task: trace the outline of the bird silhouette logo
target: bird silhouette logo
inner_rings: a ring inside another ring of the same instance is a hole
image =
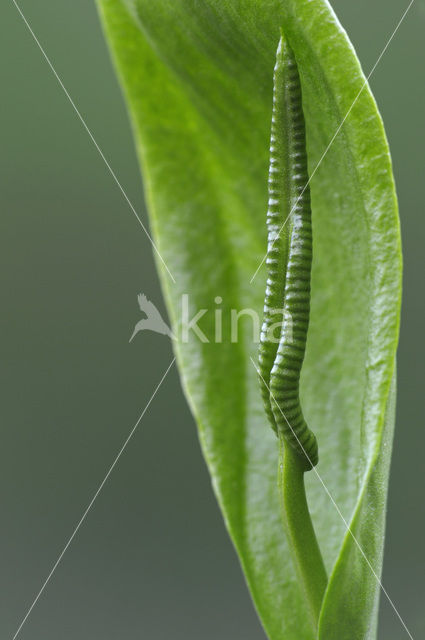
[[[167,324],[166,324],[158,310],[152,302],[148,300],[146,296],[142,293],[137,296],[140,309],[146,316],[146,318],[141,319],[135,326],[133,333],[130,338],[130,343],[139,331],[148,330],[168,336],[175,341],[176,338]]]

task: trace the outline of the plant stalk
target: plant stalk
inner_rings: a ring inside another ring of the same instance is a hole
[[[284,437],[279,435],[279,486],[282,512],[285,526],[294,563],[305,595],[314,629],[317,629],[322,602],[328,579],[308,507],[305,488],[303,466],[299,456],[291,447],[284,443]]]

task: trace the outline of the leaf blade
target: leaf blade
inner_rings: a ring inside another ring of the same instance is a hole
[[[202,4],[141,1],[133,4],[111,0],[98,0],[131,112],[156,241],[178,284],[174,288],[159,268],[175,332],[180,333],[179,307],[181,295],[190,290],[195,308],[214,307],[213,297],[222,295],[224,310],[248,308],[261,311],[265,273],[259,273],[252,286],[247,285],[265,250],[265,223],[268,146],[274,52],[279,37],[277,16],[281,16],[301,68],[311,172],[364,80],[353,50],[326,1],[258,2],[212,1]],[[359,503],[361,481],[373,470],[388,397],[397,337],[400,276],[397,212],[389,157],[379,115],[367,87],[311,182],[315,228],[312,313],[301,391],[304,407],[318,438],[321,455],[319,471],[348,522]],[[239,344],[190,343],[178,346],[177,355],[187,397],[199,424],[202,447],[213,477],[215,490],[265,628],[272,639],[311,639],[303,599],[294,573],[281,526],[276,485],[277,446],[266,425],[251,357],[257,350],[246,326]],[[346,564],[337,561],[342,548],[346,528],[317,480],[309,474],[309,492],[314,518],[328,567],[346,575]],[[380,316],[369,312],[368,297],[381,270],[384,275],[385,303]],[[358,177],[365,123],[378,151],[361,170],[362,184]],[[374,610],[364,617],[354,610],[359,626],[373,629]],[[204,317],[200,324],[207,337],[214,339],[213,317]],[[384,225],[387,241],[368,243],[369,222],[377,241]],[[381,172],[385,180],[379,195],[373,183]],[[373,377],[375,358],[384,360],[384,366],[377,365],[379,376]],[[335,625],[335,612],[330,617],[336,638],[342,621]],[[326,629],[326,613],[336,606],[327,605],[321,615]],[[379,346],[372,355],[368,350],[369,341]],[[375,537],[382,545],[382,524]]]

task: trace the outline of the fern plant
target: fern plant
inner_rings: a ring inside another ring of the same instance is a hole
[[[202,447],[225,522],[240,559],[257,610],[270,640],[371,640],[376,637],[389,465],[394,422],[395,362],[399,323],[401,264],[398,212],[390,157],[382,121],[352,46],[327,0],[98,0],[100,14],[129,108],[139,154],[154,237],[160,256],[158,267],[175,335],[182,336],[181,299],[188,293],[192,311],[211,309],[198,321],[204,337],[173,342],[186,395],[198,423]],[[262,315],[266,290],[266,304],[259,364],[250,313],[242,314],[237,341],[231,332],[235,309]],[[281,318],[275,342],[265,335],[272,324],[266,313],[271,309]],[[289,310],[294,318],[292,343],[284,313]],[[269,199],[269,248],[267,256],[266,208]],[[217,303],[220,307],[220,341],[215,325]],[[274,84],[273,75],[281,32],[285,35],[279,50]],[[292,366],[297,380],[291,388]]]

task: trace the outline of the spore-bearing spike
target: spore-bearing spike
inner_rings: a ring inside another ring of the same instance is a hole
[[[303,115],[301,85],[295,56],[283,36],[279,43],[274,74],[274,86],[269,178],[269,199],[267,216],[268,238],[268,252],[267,259],[268,273],[264,306],[264,316],[260,340],[259,360],[260,384],[266,412],[274,431],[282,434],[286,443],[297,452],[306,471],[318,463],[318,448],[316,438],[307,425],[302,412],[299,397],[299,386],[301,369],[304,359],[310,311],[310,289],[312,254],[312,234],[309,183],[307,163],[305,124]],[[279,342],[269,333],[280,323],[280,337]]]

